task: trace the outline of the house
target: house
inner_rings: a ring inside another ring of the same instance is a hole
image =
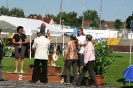
[[[32,19],[41,20],[49,24],[56,24],[56,22],[54,22],[53,18],[44,17],[42,20],[42,18],[38,18],[34,17],[35,18],[29,18]],[[28,18],[28,17],[27,16],[27,18]]]
[[[101,28],[106,29],[114,29],[115,22],[113,21],[102,21],[101,23]],[[90,29],[90,25],[92,21],[84,21],[83,24],[84,29]],[[122,28],[124,28],[124,22],[122,22]],[[97,20],[97,24],[99,24],[100,25],[98,22]]]

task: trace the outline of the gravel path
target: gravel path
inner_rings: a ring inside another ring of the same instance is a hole
[[[8,81],[1,81],[0,84],[0,88],[94,88],[96,87],[82,86],[78,86],[70,85],[58,84],[46,83],[48,84],[42,83],[36,83],[22,82]],[[98,88],[121,88],[121,87],[107,86],[101,86]]]

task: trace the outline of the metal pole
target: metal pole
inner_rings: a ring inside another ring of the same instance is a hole
[[[62,16],[62,0],[61,0],[60,7],[60,24],[61,26],[62,18],[61,20]]]
[[[62,25],[63,37],[63,58],[64,56],[64,29],[63,28],[64,24],[64,20],[62,20]]]
[[[57,33],[56,35],[56,50],[57,48]]]
[[[30,36],[30,60],[31,58],[31,47],[32,49],[31,44],[31,38],[32,32],[30,28],[31,33]]]
[[[7,9],[8,7],[8,0],[7,1]]]
[[[82,20],[82,27],[83,29],[84,19],[84,0],[83,1],[83,9]]]
[[[101,0],[100,11],[100,27],[99,27],[101,30],[101,19],[102,7],[102,0]]]
[[[130,43],[130,55],[129,66],[131,65],[131,56],[132,44],[132,32],[131,30],[131,34]]]
[[[125,37],[126,26],[126,6],[127,0],[126,0],[125,5],[125,16],[124,27],[124,39],[126,36]]]
[[[8,0],[7,1],[7,6],[6,7],[8,11]],[[6,12],[7,17],[8,16],[8,12]]]
[[[44,12],[44,0],[43,0],[43,4],[42,15],[42,20],[43,22]]]

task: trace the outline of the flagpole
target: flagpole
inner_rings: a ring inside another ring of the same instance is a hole
[[[7,1],[7,9],[8,7],[8,0]]]
[[[44,0],[41,2],[43,2],[43,6],[42,13],[42,20],[43,22],[44,12]]]
[[[64,24],[64,20],[62,20],[62,25],[63,37],[63,58],[64,56],[64,49],[65,51],[64,42],[64,29],[63,28]]]
[[[83,8],[82,19],[82,27],[83,29],[84,19],[84,0],[83,1],[83,6],[82,10]]]
[[[62,0],[61,0],[60,7],[60,26],[62,22]],[[61,28],[62,28],[62,27],[61,26]]]
[[[125,5],[125,14],[124,25],[124,37],[125,39],[125,35],[126,27],[126,6],[127,0],[126,0]]]
[[[102,7],[102,0],[101,0],[100,11],[100,27],[99,27],[101,30],[101,19]]]

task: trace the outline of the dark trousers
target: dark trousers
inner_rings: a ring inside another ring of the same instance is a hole
[[[2,62],[0,58],[0,80],[3,79],[2,74]]]
[[[45,60],[35,59],[34,62],[34,67],[32,76],[32,80],[36,82],[38,77],[38,74],[40,69],[39,65],[41,61],[42,67],[42,78],[43,78],[42,82],[47,83],[48,82],[47,73],[47,60]]]
[[[73,71],[73,83],[76,83],[77,77],[77,68],[76,70],[77,66],[77,60],[67,60],[65,64],[66,64],[66,82],[69,83],[70,83],[70,69],[72,65]]]
[[[88,70],[89,75],[93,83],[93,84],[97,86],[97,81],[96,80],[94,71],[93,66],[94,61],[90,61],[86,64],[87,65],[82,68],[82,72],[80,74],[78,78],[77,83],[81,83],[81,82],[85,75],[87,70]]]

